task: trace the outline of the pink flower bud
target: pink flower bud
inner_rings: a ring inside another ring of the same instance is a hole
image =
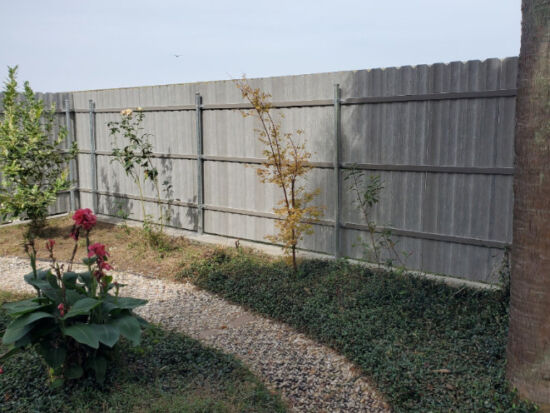
[[[53,249],[55,244],[55,240],[51,239],[49,239],[46,243],[46,249],[51,252]]]
[[[102,261],[99,264],[101,270],[108,271],[113,269],[111,265],[108,263],[104,261]]]
[[[57,308],[58,308],[60,315],[63,317],[65,313],[65,307],[63,303],[60,303]]]

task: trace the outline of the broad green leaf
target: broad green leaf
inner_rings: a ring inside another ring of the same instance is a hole
[[[77,301],[69,310],[66,315],[61,319],[65,320],[80,315],[87,314],[96,307],[101,304],[101,301],[88,297],[86,297]]]
[[[30,299],[8,303],[6,303],[2,306],[4,307],[9,315],[14,317],[43,308],[47,306],[47,304],[40,304],[36,302],[36,298],[32,298],[34,299]]]
[[[12,344],[16,342],[23,337],[32,329],[32,325],[27,325],[23,327],[18,329],[6,329],[2,339],[2,343],[5,345]]]
[[[24,277],[25,281],[32,286],[42,290],[46,288],[51,288],[51,287],[50,283],[46,280],[46,274],[50,271],[38,271],[37,274],[37,278],[35,279],[33,273],[26,274]]]
[[[118,297],[108,296],[105,300],[115,305],[119,309],[132,309],[146,304],[148,300],[139,299],[128,297]]]
[[[60,288],[57,282],[57,277],[53,274],[50,272],[48,272],[46,276],[46,280],[47,280],[51,288],[55,289],[59,289]]]
[[[74,325],[63,329],[63,333],[73,338],[78,342],[86,345],[92,348],[97,349],[99,348],[99,339],[97,331],[93,327],[93,325],[78,323]]]
[[[36,311],[38,312],[29,313],[21,316],[13,321],[8,325],[8,329],[13,328],[20,328],[28,324],[30,324],[40,319],[45,318],[55,318],[52,314],[46,312],[40,311]]]
[[[63,282],[66,287],[71,289],[75,287],[78,276],[75,272],[67,272],[65,273],[64,273],[62,278]]]
[[[91,288],[92,281],[92,277],[90,273],[88,272],[77,273],[79,280],[87,286],[85,287]]]
[[[94,326],[95,330],[97,331],[100,342],[112,348],[116,344],[119,339],[120,335],[120,331],[117,325],[113,324],[99,324]]]
[[[81,299],[87,297],[83,294],[79,293],[75,290],[67,289],[65,292],[65,298],[69,308],[73,306],[75,303]]]
[[[119,318],[111,320],[110,324],[116,326],[119,330],[121,335],[131,341],[134,346],[139,345],[141,340],[141,327],[137,319],[132,316],[129,315]]]
[[[76,340],[81,343],[97,349],[100,342],[110,347],[114,347],[120,336],[120,332],[117,325],[107,324],[87,324],[79,323],[65,329],[64,333],[72,337]]]
[[[25,314],[16,319],[11,322],[8,328],[20,328],[43,318],[54,318],[53,315],[44,311],[35,311],[37,312]]]
[[[41,281],[46,281],[47,275],[51,271],[48,269],[46,270],[37,270],[36,279],[36,280]],[[34,280],[34,274],[35,273],[31,272],[23,276],[26,281],[29,280],[27,279]]]
[[[77,273],[77,277],[83,282],[86,283],[91,282],[92,278],[89,272],[86,271],[86,272]]]
[[[25,314],[14,320],[7,328],[5,332],[2,340],[5,345],[14,343],[19,340],[29,332],[32,328],[32,323],[38,320],[45,318],[55,318],[52,314],[44,312],[34,312],[32,313]]]
[[[48,298],[56,303],[59,303],[63,301],[62,290],[58,288],[53,288],[46,282],[47,286],[40,288],[41,292]]]
[[[107,314],[114,310],[118,308],[116,305],[111,302],[105,301],[105,299],[102,303],[101,309],[102,313]]]

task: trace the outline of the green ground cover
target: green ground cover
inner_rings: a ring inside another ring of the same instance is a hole
[[[197,285],[253,310],[289,324],[335,349],[357,364],[374,383],[397,412],[464,412],[507,411],[524,412],[535,411],[534,407],[518,400],[516,394],[510,391],[505,378],[505,351],[508,323],[508,299],[504,293],[452,287],[433,281],[390,273],[374,271],[342,261],[303,260],[296,275],[283,261],[266,259],[244,251],[218,250],[189,266],[178,275],[183,278],[189,278]]]
[[[123,341],[116,354],[116,362],[109,368],[105,384],[99,385],[90,377],[78,382],[68,382],[63,388],[53,389],[48,386],[46,366],[33,350],[16,356],[3,363],[4,373],[0,375],[0,412],[20,413],[35,412],[162,412],[285,412],[285,407],[278,396],[273,394],[238,361],[232,357],[202,346],[196,341],[176,333],[167,332],[155,326],[150,326],[144,333],[141,346],[133,348]],[[10,320],[4,311],[0,310],[0,334]],[[20,298],[0,290],[0,302],[9,301]],[[6,350],[0,346],[0,353]]]

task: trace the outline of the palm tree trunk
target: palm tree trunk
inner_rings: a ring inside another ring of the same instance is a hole
[[[514,210],[510,315],[510,325],[507,352],[507,375],[512,385],[518,389],[520,395],[539,404],[543,411],[550,411],[550,0],[522,0],[522,38],[519,64],[515,143]]]

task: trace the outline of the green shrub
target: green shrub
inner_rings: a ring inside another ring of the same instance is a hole
[[[25,281],[36,289],[37,297],[5,304],[4,307],[13,320],[7,327],[2,339],[3,344],[9,347],[8,351],[0,357],[1,361],[29,347],[34,347],[49,367],[52,384],[58,386],[68,379],[79,379],[89,371],[94,371],[97,382],[103,382],[112,351],[122,335],[136,346],[140,342],[141,332],[140,320],[132,313],[133,308],[146,304],[145,300],[119,296],[119,289],[123,286],[114,281],[112,276],[106,273],[112,268],[107,261],[109,254],[102,243],[91,244],[89,234],[96,222],[96,216],[88,209],[80,209],[72,216],[75,223],[71,235],[75,242],[72,257],[66,271],[57,261],[54,255],[54,240],[49,240],[45,245],[50,254],[50,270],[40,270],[36,269],[36,251],[33,243],[29,255],[31,259],[32,272],[24,276]],[[89,252],[83,262],[88,268],[86,272],[72,272],[72,262],[76,254],[81,233],[85,233],[86,243]]]
[[[28,82],[24,83],[24,92],[20,95],[17,91],[16,71],[18,67],[9,68],[9,76],[3,94],[3,116],[0,125],[0,171],[2,178],[0,189],[0,214],[3,220],[9,217],[31,220],[28,237],[32,237],[43,228],[48,212],[48,207],[55,202],[58,193],[69,188],[70,184],[68,177],[68,162],[76,156],[76,143],[68,153],[61,148],[67,132],[63,127],[54,137],[54,121],[55,105],[49,111],[44,108],[44,103],[36,97]]]

